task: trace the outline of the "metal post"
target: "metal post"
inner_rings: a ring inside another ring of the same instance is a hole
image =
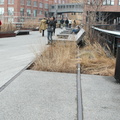
[[[116,62],[115,73],[115,77],[116,81],[120,83],[120,45],[118,45],[117,51]]]

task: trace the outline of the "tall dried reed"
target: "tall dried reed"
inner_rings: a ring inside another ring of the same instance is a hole
[[[7,23],[3,23],[1,27],[1,32],[8,32],[15,31],[16,30],[16,26],[14,24],[10,23],[6,24]]]
[[[58,42],[50,46],[45,50],[41,56],[38,54],[36,54],[36,59],[34,63],[34,66],[31,68],[34,70],[49,71],[54,72],[62,72],[75,73],[76,71],[76,65],[75,61],[73,65],[73,62],[76,57],[76,46],[75,42]]]
[[[114,74],[115,62],[115,58],[113,57],[108,57],[106,54],[106,53],[99,43],[90,44],[90,42],[88,41],[86,41],[86,46],[85,46],[82,48],[78,49],[75,42],[57,42],[57,43],[50,46],[44,51],[42,55],[36,54],[36,59],[32,68],[34,70],[46,71],[57,72],[62,72],[75,73],[76,71],[76,67],[77,63],[80,63],[81,65],[81,73],[86,74],[91,74],[107,76],[113,76]]]
[[[23,23],[22,28],[34,28],[39,27],[39,23],[38,20],[28,20]]]
[[[88,43],[84,48],[80,49],[79,55],[77,55],[81,58],[80,62],[81,66],[81,72],[85,74],[92,74],[99,75],[108,76],[112,76],[114,75],[115,63],[115,59],[112,55],[110,58],[110,56],[108,57],[105,51],[101,46],[99,43],[90,44],[89,41]]]

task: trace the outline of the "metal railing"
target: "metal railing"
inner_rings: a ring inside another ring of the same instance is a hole
[[[115,76],[116,81],[120,83],[120,32],[112,30],[113,31],[109,30],[102,29],[100,28],[92,27],[94,35],[93,33],[93,37],[94,36],[97,38],[99,43],[104,47],[106,47],[103,45],[108,45],[110,49],[114,56],[116,56],[116,60],[115,73],[114,78]],[[115,28],[117,27],[113,25]],[[102,27],[104,26],[99,26]]]
[[[103,29],[96,27],[93,26],[92,29],[92,34],[93,32],[92,36],[97,39],[98,42],[104,47],[109,47],[109,50],[112,50],[110,51],[115,57],[117,52],[117,47],[120,43],[120,32],[119,32],[116,30],[115,29],[111,30],[107,30],[102,28]]]

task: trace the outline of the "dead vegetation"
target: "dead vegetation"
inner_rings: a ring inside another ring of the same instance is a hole
[[[1,31],[0,32],[8,32],[15,31],[16,30],[16,26],[11,23],[5,24],[7,23],[3,23],[1,27]]]
[[[39,27],[39,23],[38,20],[28,20],[24,22],[22,26],[22,28],[35,28]]]
[[[90,44],[89,41],[88,43],[84,48],[80,49],[80,51],[78,56],[79,56],[81,60],[80,59],[81,68],[81,72],[84,74],[92,74],[106,76],[112,76],[114,75],[115,63],[115,58],[113,56],[109,57],[108,57],[106,53],[99,43]]]
[[[48,71],[53,72],[62,72],[75,73],[76,71],[76,63],[75,65],[74,60],[76,57],[76,44],[73,42],[58,42],[50,46],[45,50],[41,56],[38,54],[36,54],[36,59],[32,68],[34,70]]]
[[[65,42],[61,44],[61,42],[57,42],[56,44],[52,45],[45,50],[41,56],[38,54],[36,54],[36,59],[31,69],[34,70],[46,71],[55,72],[63,72],[72,73],[76,73],[76,64],[79,63],[81,64],[81,73],[84,74],[90,74],[108,76],[113,76],[114,74],[115,62],[115,58],[113,57],[108,57],[103,49],[98,42],[91,45],[89,42],[85,42],[88,44],[82,48],[78,49],[75,42]],[[79,49],[79,53],[78,51]]]

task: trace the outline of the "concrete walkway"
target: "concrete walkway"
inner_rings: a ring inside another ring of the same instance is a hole
[[[25,71],[16,79],[5,89],[0,93],[0,120],[77,120],[77,116],[76,87],[76,74],[58,73],[49,72],[31,71]]]
[[[12,78],[30,63],[35,57],[35,53],[37,52],[41,52],[45,49],[47,41],[47,34],[45,30],[45,37],[41,37],[41,35],[38,30],[37,32],[30,32],[30,35],[25,35],[13,37],[4,38],[0,38],[0,87],[2,86]],[[56,29],[56,34],[60,33],[61,31],[61,29]]]
[[[117,84],[114,78],[113,77],[109,77],[93,75],[82,75],[82,88],[83,102],[83,106],[84,120],[119,120],[120,118],[120,84]]]
[[[0,93],[0,120],[77,120],[77,107],[76,78],[76,74],[60,73],[48,72],[34,71],[26,70],[19,76],[15,79],[4,89]],[[82,83],[83,110],[84,120],[120,120],[120,115],[119,113],[120,109],[120,84],[117,84],[113,77],[109,77],[93,75],[81,75]],[[45,48],[47,42],[47,38],[40,35],[39,32],[31,32],[31,35],[23,36],[18,36],[14,38],[8,38],[0,39],[0,87],[8,81],[26,66],[34,59],[34,52],[42,52]],[[62,31],[59,28],[57,31],[58,32]]]

